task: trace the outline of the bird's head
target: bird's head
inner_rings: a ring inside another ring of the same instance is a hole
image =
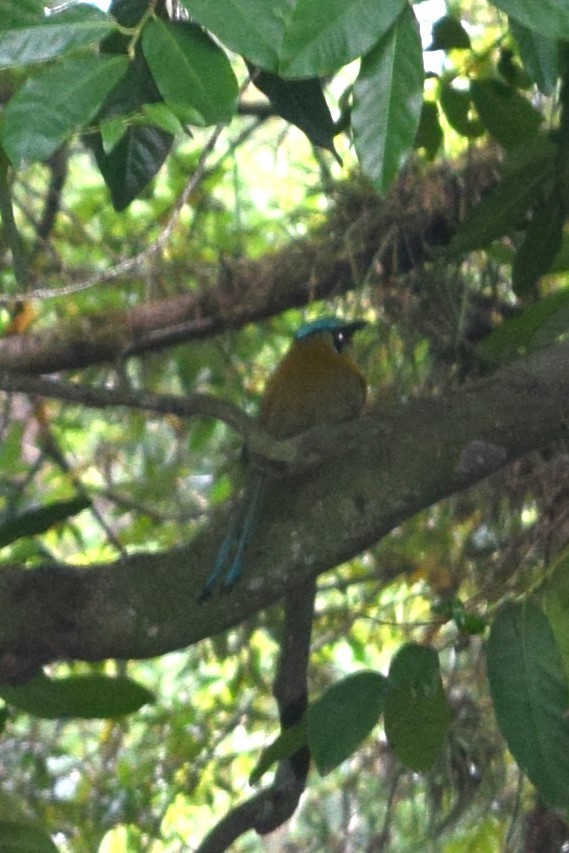
[[[330,336],[333,345],[337,352],[341,352],[345,345],[349,343],[354,333],[363,328],[366,324],[364,320],[359,320],[348,322],[340,318],[333,316],[325,316],[301,326],[296,332],[294,336],[296,341],[302,341],[310,338],[314,336]]]

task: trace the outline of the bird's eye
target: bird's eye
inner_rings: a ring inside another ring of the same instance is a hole
[[[341,352],[348,340],[348,338],[343,330],[337,330],[333,332],[333,343],[335,348],[337,352]]]

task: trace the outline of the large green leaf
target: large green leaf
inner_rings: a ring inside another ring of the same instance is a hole
[[[99,168],[110,191],[113,204],[117,211],[125,209],[143,190],[158,171],[169,153],[173,142],[173,135],[155,126],[142,126],[129,123],[119,141],[109,151],[105,151],[101,134],[97,132],[89,134],[86,138],[94,152]],[[126,117],[143,111],[146,104],[163,103],[147,64],[141,53],[137,52],[130,64],[127,73],[111,93],[96,118],[99,123],[117,116]]]
[[[569,5],[566,0],[539,0],[538,4],[533,0],[492,0],[494,5],[531,30],[555,39],[569,39]]]
[[[218,37],[222,43],[254,64],[266,70],[278,72],[280,49],[286,25],[297,0],[232,0],[228,3],[214,2],[210,0],[181,0],[192,18]]]
[[[116,29],[116,22],[109,16],[91,5],[80,4],[34,22],[33,26],[8,27],[0,15],[0,67],[19,66],[48,60],[85,46],[96,43],[106,35]]]
[[[89,507],[91,503],[89,499],[81,497],[77,497],[69,500],[56,501],[41,507],[21,513],[0,524],[0,549],[21,538],[40,534],[48,530],[57,524],[65,521]]]
[[[526,158],[508,170],[498,185],[483,198],[457,230],[447,249],[450,254],[460,254],[487,247],[495,240],[519,225],[520,221],[536,200],[545,183],[553,176],[557,147],[545,137],[538,137],[535,141],[535,145],[528,147]]]
[[[441,679],[437,652],[432,649],[412,642],[401,647],[391,663],[388,678],[384,717],[386,737],[398,758],[408,767],[417,771],[423,771],[431,767],[441,751],[450,720],[450,714]]]
[[[126,131],[111,151],[105,153],[100,133],[91,142],[100,171],[110,192],[112,202],[115,210],[122,211],[141,193],[157,173],[171,150],[173,138],[171,134],[155,126],[136,126],[128,126]]]
[[[516,253],[512,268],[512,281],[514,292],[518,295],[523,295],[535,284],[542,275],[548,272],[561,246],[564,220],[564,210],[557,187],[554,187],[550,195],[535,207],[522,244]]]
[[[543,119],[543,115],[531,105],[527,99],[513,88],[497,80],[490,79],[472,81],[470,87],[472,99],[481,120],[492,136],[506,148],[511,149],[526,141],[536,134]]]
[[[2,29],[32,26],[43,23],[44,13],[45,15],[43,0],[18,0],[17,3],[12,0],[0,0],[0,22]]]
[[[508,746],[521,769],[525,772],[548,805],[566,810],[569,804],[569,694],[562,659],[551,627],[546,617],[536,605],[530,602],[519,604],[509,604],[502,608],[493,623],[486,650],[488,676],[497,722]]]
[[[527,72],[543,94],[548,95],[552,94],[556,86],[559,73],[559,41],[555,38],[548,37],[529,29],[513,19],[510,22],[510,28],[518,44],[522,61]]]
[[[563,662],[566,678],[569,679],[569,551],[565,551],[557,560],[553,572],[549,575],[543,591],[543,607],[553,631]]]
[[[47,834],[39,827],[28,825],[14,821],[0,821],[0,853],[58,853],[58,849]]]
[[[309,78],[331,74],[344,65],[367,53],[389,29],[406,5],[406,0],[383,0],[378,5],[377,0],[329,0],[324,4],[319,0],[297,0],[283,36],[279,64],[279,75],[290,78],[301,77]]]
[[[312,757],[320,774],[324,775],[332,770],[352,754],[377,723],[383,709],[386,679],[378,673],[371,671],[361,671],[348,676],[331,687],[317,700],[309,706],[307,720],[308,743]]]
[[[284,80],[271,72],[257,71],[253,77],[255,86],[267,96],[278,115],[301,129],[312,143],[334,152],[333,138],[335,133],[335,126],[319,79],[303,80]]]
[[[41,672],[25,685],[16,687],[0,684],[0,696],[6,703],[37,717],[52,719],[59,718],[113,718],[134,712],[144,705],[154,701],[154,697],[146,688],[126,677],[113,678],[97,674],[50,679]]]
[[[15,168],[21,168],[32,162],[46,160],[75,131],[84,127],[93,118],[104,99],[124,74],[128,66],[128,58],[120,56],[114,57],[90,55],[82,57],[68,58],[28,81],[9,102],[5,109],[1,140],[6,152]]]
[[[443,50],[448,51],[454,49],[471,49],[471,44],[470,37],[458,18],[452,15],[445,15],[434,23],[432,30],[432,41],[427,50]]]
[[[191,123],[207,125],[228,121],[235,113],[237,105],[238,84],[226,54],[201,28],[186,22],[164,22],[154,18],[144,27],[142,39],[143,52],[158,88],[164,100],[182,120],[186,119]]]
[[[566,289],[541,298],[527,308],[520,314],[507,320],[498,326],[478,345],[477,352],[486,360],[494,364],[508,361],[553,343],[561,335],[565,334],[569,325],[569,290]]]
[[[441,87],[440,94],[440,100],[441,106],[450,125],[458,133],[468,138],[475,138],[481,136],[484,132],[484,126],[480,119],[471,117],[472,99],[470,92],[457,89],[446,80]]]
[[[389,31],[374,49],[363,59],[360,72],[354,86],[354,104],[352,112],[352,124],[355,148],[363,168],[380,193],[385,193],[403,165],[412,149],[420,119],[423,99],[423,83],[424,77],[421,42],[417,22],[411,7],[406,7]]]

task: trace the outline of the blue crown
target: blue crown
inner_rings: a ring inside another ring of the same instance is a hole
[[[333,316],[325,316],[301,326],[296,332],[294,336],[295,340],[301,340],[314,334],[325,332],[334,332],[343,331],[350,335],[366,325],[366,321],[360,320],[349,322],[341,318]]]

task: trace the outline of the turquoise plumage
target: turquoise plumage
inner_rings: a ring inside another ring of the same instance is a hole
[[[338,317],[326,316],[300,327],[295,334],[290,348],[268,381],[263,396],[258,422],[272,437],[284,439],[301,433],[315,426],[342,421],[357,416],[364,406],[367,387],[365,377],[345,350],[353,335],[365,325],[364,321],[347,322]],[[251,539],[269,480],[263,472],[250,470],[236,517],[219,550],[213,570],[200,595],[200,601],[210,596],[225,571],[221,585],[222,591],[229,591],[242,575],[244,550]]]

